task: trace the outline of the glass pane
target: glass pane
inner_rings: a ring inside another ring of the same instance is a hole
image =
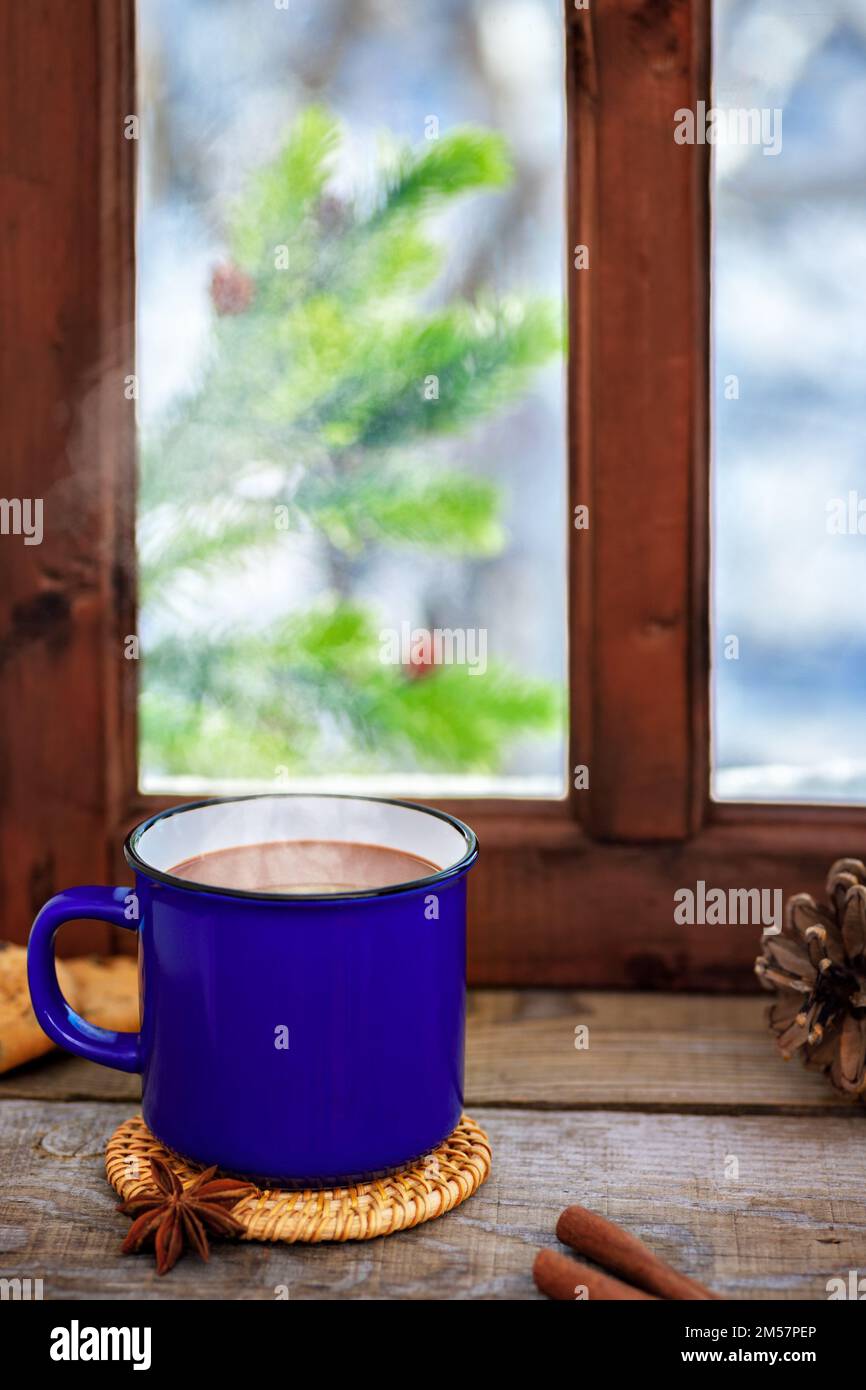
[[[866,801],[866,764],[862,736],[866,638],[863,613],[866,575],[866,485],[863,468],[866,425],[866,151],[862,119],[866,101],[866,4],[861,0],[827,0],[792,6],[789,0],[715,0],[715,107],[727,113],[724,141],[714,146],[714,391],[715,433],[714,794],[730,800]],[[761,113],[764,127],[750,120],[733,128],[730,112]]]
[[[139,0],[139,364],[140,779],[143,790],[312,782],[414,791],[560,796],[564,792],[566,487],[563,363],[563,44],[560,0],[265,0]]]

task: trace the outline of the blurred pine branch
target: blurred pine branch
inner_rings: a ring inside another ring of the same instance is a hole
[[[341,130],[331,114],[314,106],[301,114],[276,158],[253,176],[232,212],[227,236],[232,259],[213,276],[214,341],[199,384],[144,441],[140,501],[141,595],[147,628],[141,713],[144,764],[158,773],[271,778],[279,765],[301,772],[321,767],[323,747],[340,747],[340,766],[362,770],[418,766],[494,772],[516,736],[551,730],[562,717],[558,691],[497,667],[474,679],[457,667],[436,667],[423,675],[381,665],[375,621],[346,591],[345,570],[373,547],[412,547],[437,554],[486,558],[505,546],[501,491],[492,481],[440,468],[433,445],[439,436],[459,433],[520,397],[536,369],[562,350],[561,309],[545,300],[455,301],[433,310],[419,299],[441,272],[441,254],[426,228],[429,216],[469,191],[501,188],[512,178],[508,153],[499,135],[475,129],[456,130],[418,151],[403,151],[383,160],[375,194],[352,200],[330,192],[333,163],[340,150]],[[332,569],[333,591],[322,607],[298,616],[287,592],[282,615],[251,632],[227,619],[209,628],[176,621],[172,596],[192,576],[204,595],[228,574],[243,578],[287,532],[316,537]]]

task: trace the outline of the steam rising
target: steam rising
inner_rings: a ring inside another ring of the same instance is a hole
[[[157,819],[135,839],[136,852],[146,865],[163,872],[176,871],[193,881],[265,891],[345,891],[411,881],[457,864],[465,855],[471,840],[456,825],[423,808],[360,798],[291,795],[258,797],[193,806]],[[219,854],[220,862],[201,863],[203,856]]]

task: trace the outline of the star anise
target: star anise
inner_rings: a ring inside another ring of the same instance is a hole
[[[242,1234],[244,1227],[228,1210],[255,1189],[253,1185],[232,1179],[214,1179],[216,1165],[201,1172],[186,1186],[162,1159],[152,1156],[149,1163],[157,1192],[142,1194],[119,1205],[118,1210],[135,1218],[121,1247],[123,1254],[135,1253],[152,1240],[154,1245],[158,1275],[166,1274],[174,1265],[187,1245],[191,1246],[205,1262],[209,1257],[208,1234],[229,1238]]]
[[[754,966],[763,985],[779,993],[768,1017],[782,1055],[787,1059],[800,1050],[806,1065],[828,1072],[833,1085],[841,1092],[866,1100],[866,868],[860,860],[842,859],[832,865],[827,882],[828,905],[817,904],[809,894],[797,894],[787,902],[783,933],[763,939],[763,952]]]

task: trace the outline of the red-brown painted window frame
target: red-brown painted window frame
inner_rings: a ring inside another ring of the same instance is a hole
[[[469,972],[475,982],[725,989],[750,983],[755,933],[674,925],[673,893],[702,879],[716,887],[766,886],[817,891],[831,858],[859,850],[866,817],[857,809],[716,805],[709,797],[709,221],[709,150],[673,142],[673,112],[710,96],[710,0],[591,0],[587,10],[565,0],[569,244],[589,249],[589,269],[569,269],[569,445],[571,505],[589,506],[589,529],[569,532],[571,766],[589,767],[589,787],[558,802],[466,801],[446,803],[478,829],[483,852],[473,877]],[[135,112],[134,0],[46,0],[40,5],[0,0],[0,62],[3,68],[0,161],[5,251],[0,262],[0,406],[6,443],[2,492],[46,499],[46,538],[38,548],[0,537],[0,873],[5,913],[2,934],[22,941],[34,911],[52,891],[82,881],[129,881],[118,848],[129,825],[172,800],[137,792],[135,662],[124,661],[124,636],[135,631],[135,421],[123,384],[134,371],[134,230],[135,142],[123,138],[124,117]],[[78,928],[66,945],[107,945],[105,928]]]

